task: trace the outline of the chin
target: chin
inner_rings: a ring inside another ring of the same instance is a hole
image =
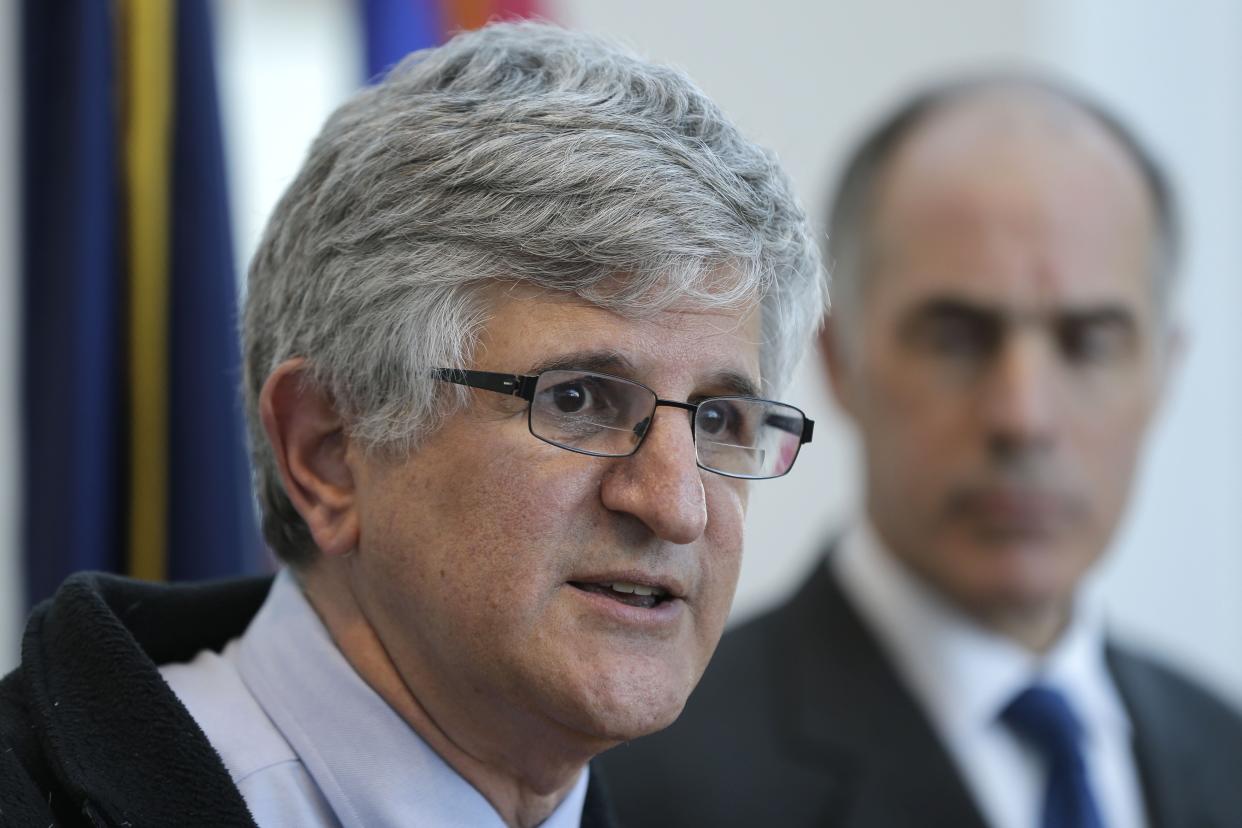
[[[656,710],[631,710],[624,715],[610,716],[607,721],[601,722],[602,728],[599,735],[603,740],[613,743],[626,742],[652,734],[664,729],[673,723],[681,713],[684,706],[684,702],[672,708]]]
[[[585,728],[600,740],[615,743],[632,740],[661,730],[672,724],[681,713],[693,687],[694,682],[673,681],[639,673],[625,673],[592,684],[588,691],[589,698],[582,712],[587,720]]]
[[[1028,571],[1019,573],[993,573],[993,577],[984,579],[971,579],[966,583],[959,583],[952,591],[958,602],[973,613],[986,616],[1031,615],[1041,615],[1064,606],[1068,600],[1072,600],[1074,584],[1054,573],[1033,573]]]

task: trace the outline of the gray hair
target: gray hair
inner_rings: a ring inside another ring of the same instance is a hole
[[[827,230],[829,259],[833,273],[833,302],[834,333],[847,338],[853,333],[852,323],[860,308],[868,266],[867,253],[879,182],[898,150],[930,116],[950,104],[994,89],[1041,93],[1080,112],[1118,142],[1137,167],[1149,193],[1157,223],[1157,235],[1153,240],[1155,289],[1166,310],[1177,279],[1180,239],[1178,211],[1171,183],[1152,153],[1123,121],[1085,93],[1062,82],[1040,75],[1017,72],[973,74],[934,84],[912,95],[869,130],[848,158],[829,201]]]
[[[466,366],[490,310],[485,299],[490,285],[518,282],[571,295],[634,319],[676,306],[740,308],[760,303],[762,324],[761,367],[764,390],[770,395],[786,381],[825,308],[825,280],[805,216],[773,154],[750,143],[682,72],[651,64],[604,40],[540,24],[494,24],[406,58],[378,85],[360,91],[330,116],[299,173],[275,209],[250,269],[243,324],[247,415],[265,538],[283,561],[302,566],[318,556],[308,529],[288,499],[257,413],[259,392],[274,367],[295,356],[306,359],[308,380],[330,394],[354,440],[395,452],[410,452],[465,395],[429,378],[431,368]]]

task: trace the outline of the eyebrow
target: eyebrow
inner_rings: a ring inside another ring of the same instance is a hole
[[[718,373],[713,376],[711,384],[728,392],[725,396],[732,395],[756,397],[760,395],[760,388],[750,377],[735,371],[727,370]],[[704,397],[710,395],[694,395],[691,399]]]
[[[914,323],[920,320],[933,317],[961,317],[980,318],[998,322],[1004,318],[1005,314],[999,308],[973,303],[962,299],[941,297],[929,300],[913,307],[907,315],[907,323]]]
[[[573,352],[551,357],[532,366],[528,373],[534,375],[556,370],[582,370],[620,375],[632,374],[634,370],[633,363],[621,353],[609,350]]]
[[[1001,331],[1004,320],[1001,310],[954,298],[938,297],[920,303],[911,308],[901,317],[897,327],[898,335],[903,341],[912,342],[920,340],[928,324],[943,320],[963,320],[975,325],[983,324],[990,331]]]
[[[1136,321],[1134,315],[1128,308],[1112,305],[1100,307],[1068,310],[1058,315],[1060,321],[1078,324],[1085,324],[1096,325],[1107,324],[1129,329],[1136,327]]]
[[[633,379],[637,373],[633,362],[620,352],[609,350],[594,350],[563,354],[543,360],[533,365],[527,373],[535,375],[554,370],[580,370],[611,374]],[[753,379],[742,373],[731,370],[723,370],[712,374],[705,384],[720,390],[710,394],[693,394],[690,400],[722,395],[759,396],[759,387]]]
[[[954,297],[942,297],[933,299],[912,309],[907,316],[903,327],[908,327],[926,319],[938,317],[972,318],[992,324],[1007,324],[1025,317],[1049,318],[1056,324],[1070,323],[1079,324],[1111,324],[1126,327],[1135,327],[1134,313],[1125,306],[1110,302],[1092,306],[1058,308],[1051,314],[1012,314],[997,306],[985,305]]]

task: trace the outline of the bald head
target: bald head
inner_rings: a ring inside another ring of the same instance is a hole
[[[925,233],[970,220],[984,209],[1006,208],[1005,222],[992,222],[991,236],[1008,229],[1057,234],[1063,243],[1090,248],[1098,243],[1108,211],[1121,210],[1144,260],[1138,266],[1151,281],[1159,305],[1164,308],[1175,270],[1176,226],[1169,188],[1162,173],[1130,132],[1112,116],[1076,93],[1035,79],[974,80],[934,89],[910,100],[868,136],[850,160],[832,201],[829,228],[830,258],[834,273],[834,315],[838,332],[849,327],[869,284],[904,247],[914,219]]]

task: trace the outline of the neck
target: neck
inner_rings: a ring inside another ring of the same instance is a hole
[[[569,734],[556,733],[554,725],[533,721],[490,703],[468,709],[460,701],[466,694],[426,681],[430,677],[404,674],[368,619],[349,582],[346,562],[334,558],[320,560],[299,576],[304,592],[337,646],[356,672],[445,762],[486,798],[510,828],[527,828],[543,822],[572,789],[590,758],[605,747],[585,747]]]

